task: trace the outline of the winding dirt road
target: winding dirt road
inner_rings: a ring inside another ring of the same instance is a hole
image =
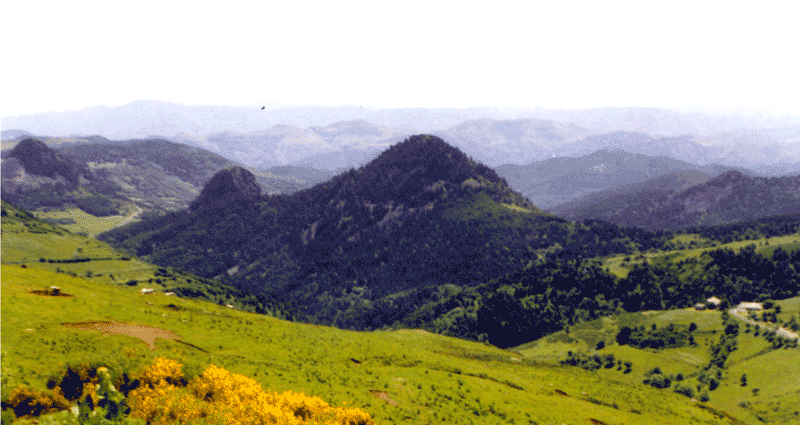
[[[117,227],[119,227],[127,224],[138,217],[143,211],[138,205],[134,205],[137,209],[138,211],[125,218]]]
[[[759,326],[766,329],[775,330],[777,334],[788,338],[796,340],[800,339],[800,336],[796,333],[782,327],[776,328],[765,323],[755,321],[746,316],[741,310],[734,308],[729,310],[729,314],[734,317],[738,318],[738,319],[755,326]]]

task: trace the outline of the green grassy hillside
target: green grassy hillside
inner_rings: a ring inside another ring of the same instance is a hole
[[[68,364],[100,362],[114,369],[137,370],[161,355],[182,362],[190,373],[196,373],[210,363],[254,379],[264,387],[281,392],[290,390],[320,397],[332,404],[360,407],[381,423],[642,423],[729,423],[684,397],[620,379],[606,377],[579,369],[522,359],[515,353],[486,345],[412,330],[385,332],[357,332],[293,323],[198,301],[169,297],[162,294],[140,295],[135,288],[103,284],[78,277],[6,264],[2,265],[2,391],[7,394],[20,383],[44,391],[48,377],[61,373]],[[135,337],[65,327],[66,322],[113,321],[163,328],[179,336],[179,340],[155,339],[155,350]],[[45,297],[28,291],[55,285],[72,297]],[[384,391],[397,404],[391,404],[373,395],[370,390]]]
[[[122,208],[128,210],[122,215],[114,215],[103,217],[99,217],[89,214],[77,207],[67,207],[45,211],[35,211],[31,213],[37,217],[46,221],[53,222],[73,233],[80,233],[91,237],[119,226],[138,219],[142,209],[133,205],[126,205]]]
[[[198,298],[221,304],[231,304],[240,309],[283,317],[278,307],[264,298],[246,294],[237,289],[175,269],[159,267],[115,250],[104,243],[82,234],[75,234],[64,228],[36,219],[32,214],[2,202],[2,263],[24,265],[29,268],[60,273],[70,276],[79,276],[97,283],[133,287],[137,290],[143,287],[154,288],[163,292],[171,291],[187,297]]]
[[[709,386],[699,381],[702,370],[713,359],[709,349],[725,332],[720,311],[698,311],[686,310],[652,311],[621,314],[579,324],[514,349],[522,354],[526,360],[557,364],[568,356],[569,351],[604,356],[613,355],[615,359],[633,363],[630,372],[626,373],[615,366],[610,368],[601,367],[594,372],[599,376],[631,383],[642,383],[648,371],[658,366],[665,375],[683,375],[684,379],[661,391],[672,392],[677,384],[693,388],[694,397],[698,398],[702,392],[697,390],[698,385],[707,391]],[[718,388],[708,391],[710,399],[708,403],[748,423],[800,423],[800,353],[800,349],[788,345],[776,349],[764,336],[763,330],[757,337],[754,329],[739,321],[741,326],[736,341],[737,348],[729,354]],[[662,349],[642,348],[618,344],[615,339],[623,326],[664,329],[671,325],[688,328],[693,322],[698,327],[692,333],[697,344]],[[776,302],[783,307],[779,320],[787,320],[800,312],[800,297]],[[747,385],[741,386],[742,374],[746,375]],[[599,341],[604,342],[604,348],[598,349]]]
[[[174,269],[160,268],[118,252],[103,243],[38,220],[27,213],[4,203],[2,223],[2,393],[4,401],[19,384],[46,391],[48,379],[63,373],[69,365],[102,364],[121,372],[134,373],[161,356],[180,361],[191,378],[211,363],[256,380],[267,390],[300,392],[320,397],[332,405],[360,407],[381,423],[606,423],[686,423],[731,423],[685,397],[614,377],[608,378],[577,368],[524,359],[520,354],[487,345],[414,330],[359,332],[295,323],[239,310],[254,307],[253,300],[236,299],[237,291]],[[147,342],[132,336],[69,327],[64,324],[101,321],[162,328],[179,339],[156,339],[152,350]],[[165,295],[164,291],[182,289],[215,302],[207,302]],[[63,297],[42,296],[31,291],[60,286]],[[138,291],[144,286],[156,288],[156,294],[143,295]],[[393,403],[375,396],[383,392]],[[228,308],[218,304],[232,303],[237,308]],[[20,423],[33,423],[31,419],[20,419]]]

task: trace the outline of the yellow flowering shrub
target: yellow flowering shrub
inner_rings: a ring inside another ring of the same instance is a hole
[[[184,386],[182,370],[182,364],[176,361],[162,357],[155,360],[150,367],[145,369],[139,378],[142,385],[148,386],[152,388],[166,384]]]
[[[203,420],[207,423],[216,423],[230,425],[263,424],[297,425],[312,424],[349,425],[375,425],[369,414],[359,409],[334,408],[320,398],[308,396],[302,393],[266,391],[254,380],[212,365],[186,385],[181,373],[181,366],[178,362],[160,358],[142,372],[140,380],[143,385],[130,393],[131,416],[140,418],[155,424],[178,423],[183,424]]]

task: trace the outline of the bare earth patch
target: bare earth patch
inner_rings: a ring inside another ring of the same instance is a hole
[[[61,292],[55,293],[50,290],[29,290],[26,292],[33,294],[41,296],[50,297],[73,297],[73,295]]]
[[[370,390],[370,393],[392,405],[397,405],[396,401],[390,398],[390,397],[386,392],[377,390]]]
[[[149,345],[150,349],[156,349],[154,342],[156,338],[170,339],[177,340],[180,338],[177,334],[167,330],[151,326],[143,325],[135,325],[117,322],[101,321],[93,322],[66,323],[62,325],[74,329],[99,330],[109,334],[115,334],[126,335],[141,339]]]

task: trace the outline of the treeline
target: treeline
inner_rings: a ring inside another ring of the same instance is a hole
[[[579,352],[568,351],[567,357],[560,362],[561,364],[579,367],[589,371],[594,371],[603,368],[610,369],[616,366],[616,370],[626,374],[631,372],[633,364],[629,361],[624,361],[621,359],[617,359],[613,353],[600,355],[599,353],[590,354]]]
[[[502,347],[514,346],[536,339],[573,323],[592,319],[621,310],[632,311],[691,307],[697,301],[715,294],[729,304],[745,301],[786,298],[800,294],[800,251],[789,253],[778,247],[770,259],[755,253],[755,245],[750,245],[737,254],[727,248],[711,251],[695,260],[637,265],[626,278],[620,279],[603,270],[593,261],[556,261],[538,265],[471,290],[459,290],[423,305],[401,322],[406,325],[424,327],[437,332],[480,340],[485,340]],[[692,343],[691,331],[677,327],[660,330],[632,330],[627,340],[638,344],[659,347]]]
[[[680,232],[684,234],[697,234],[705,238],[725,243],[738,241],[758,239],[788,235],[800,232],[800,213],[786,214],[768,217],[750,221],[722,225],[694,227],[686,229]]]
[[[643,326],[631,327],[626,326],[622,327],[616,337],[617,343],[621,345],[628,345],[639,348],[646,348],[657,349],[681,347],[685,345],[697,345],[692,332],[697,329],[696,323],[688,326],[677,325],[670,323],[666,328],[658,328],[656,324],[652,324],[650,329]]]

